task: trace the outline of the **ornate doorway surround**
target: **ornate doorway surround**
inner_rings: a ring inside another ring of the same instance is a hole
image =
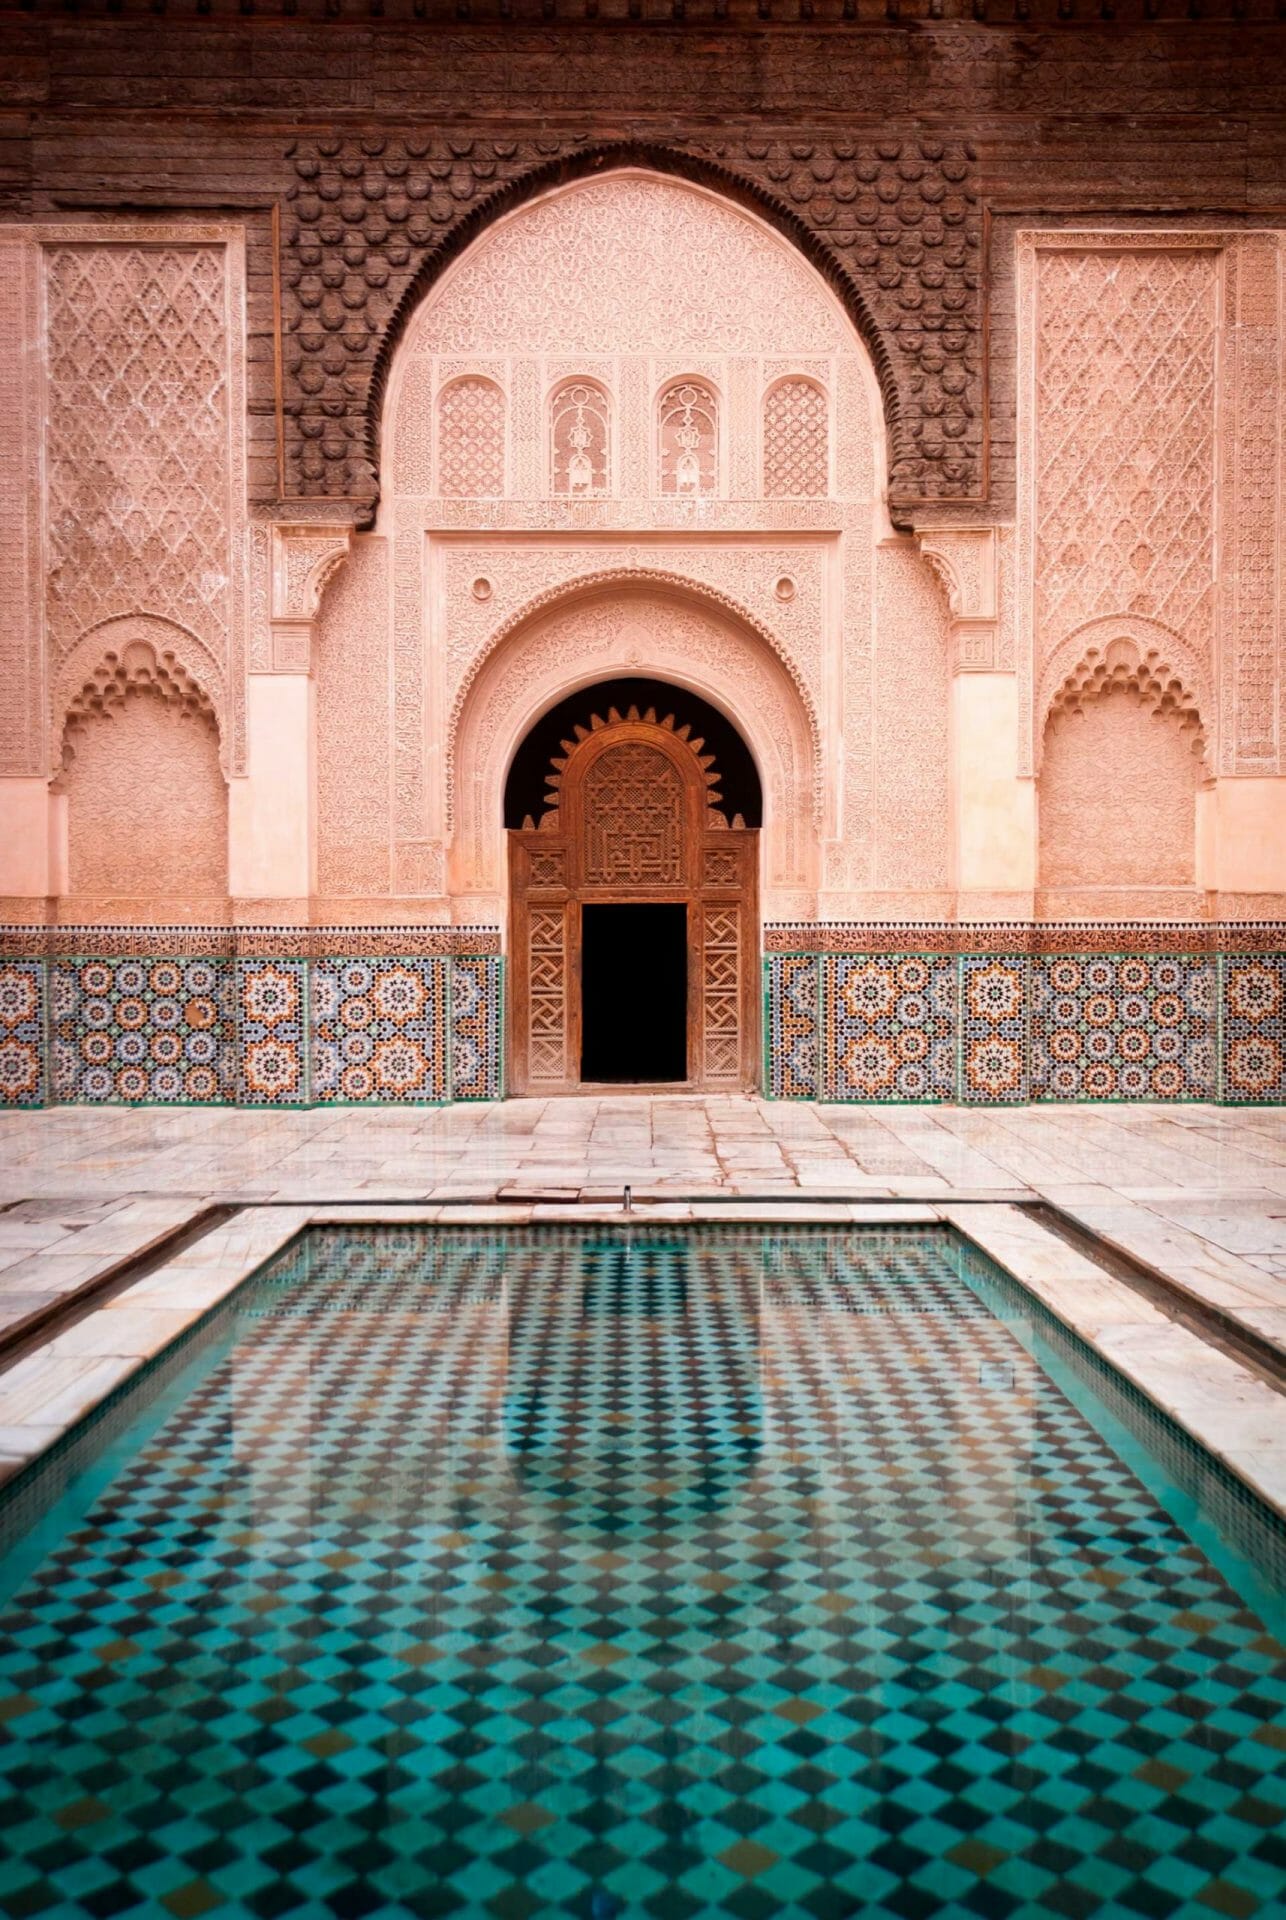
[[[687,1088],[735,1090],[755,1085],[758,1060],[756,997],[758,831],[721,812],[712,758],[673,716],[631,707],[624,716],[614,707],[575,733],[552,763],[547,811],[541,820],[510,831],[512,1088],[517,1094],[569,1092],[580,1087],[582,1016],[580,985],[582,910],[586,904],[680,902],[687,909]],[[639,1010],[622,1004],[619,1018],[637,1018]]]

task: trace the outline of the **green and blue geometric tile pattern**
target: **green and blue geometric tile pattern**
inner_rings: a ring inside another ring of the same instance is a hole
[[[1144,1410],[1103,1389],[1016,1287],[943,1233],[917,1231],[478,1232],[316,1232],[235,1295],[148,1407],[145,1383],[104,1425],[103,1448],[15,1551],[0,1626],[0,1907],[13,1916],[433,1916],[789,1920],[1280,1915],[1286,1897],[1286,1678],[1268,1532],[1217,1533],[1220,1473]]]

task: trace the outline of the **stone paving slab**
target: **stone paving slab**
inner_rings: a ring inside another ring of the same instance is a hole
[[[0,1299],[0,1329],[91,1282],[96,1271],[214,1203],[287,1205],[319,1218],[366,1201],[352,1216],[367,1221],[409,1207],[466,1224],[553,1218],[566,1205],[581,1218],[620,1218],[612,1202],[627,1183],[638,1217],[732,1219],[737,1201],[751,1217],[877,1219],[879,1208],[950,1209],[964,1202],[1048,1201],[1152,1267],[1181,1289],[1286,1351],[1286,1109],[1114,1105],[991,1109],[792,1105],[736,1095],[619,1095],[406,1111],[55,1110],[0,1115],[0,1209]],[[145,1283],[157,1308],[187,1310],[211,1293],[201,1256]],[[234,1220],[210,1246],[231,1270],[245,1252]]]
[[[118,1266],[141,1258],[204,1211],[206,1202],[147,1197],[121,1197],[112,1202],[83,1204],[24,1201],[0,1215],[0,1341],[13,1339],[55,1307],[102,1283]]]

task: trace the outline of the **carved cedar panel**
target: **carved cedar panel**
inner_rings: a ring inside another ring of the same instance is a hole
[[[702,916],[702,1049],[705,1081],[709,1086],[740,1086],[742,1077],[741,1040],[742,978],[742,908],[739,902],[705,905]]]
[[[959,497],[980,491],[983,430],[981,241],[982,215],[975,154],[968,141],[936,135],[909,137],[890,127],[879,140],[857,141],[786,129],[770,140],[748,134],[660,149],[632,142],[591,151],[577,135],[490,141],[465,132],[437,137],[377,133],[292,142],[282,232],[285,415],[288,485],[295,493],[374,497],[376,422],[394,318],[487,203],[545,183],[557,167],[648,166],[684,173],[750,199],[813,249],[860,313],[894,418],[890,442],[893,495],[904,502]],[[589,288],[596,276],[583,270],[577,280]]]
[[[527,998],[528,1022],[527,1075],[530,1088],[561,1087],[569,1077],[568,1041],[566,905],[531,905],[527,917]]]
[[[680,772],[663,753],[644,745],[622,745],[603,755],[590,770],[584,788],[585,828],[585,878],[588,885],[629,887],[678,883],[683,877],[684,786]]]

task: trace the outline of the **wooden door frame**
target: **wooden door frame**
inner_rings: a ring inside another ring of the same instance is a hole
[[[585,734],[564,763],[558,810],[546,815],[540,826],[509,830],[509,1085],[516,1096],[592,1091],[580,1079],[583,1010],[581,988],[582,911],[590,904],[683,904],[687,911],[687,1080],[657,1083],[654,1091],[750,1091],[758,1084],[760,1043],[758,886],[759,828],[730,827],[708,806],[705,765],[683,735],[633,715]],[[675,764],[683,781],[682,835],[677,874],[653,881],[600,880],[588,872],[588,819],[583,806],[588,775],[605,754],[635,742],[657,747]],[[635,1083],[603,1083],[622,1091],[645,1090]]]

